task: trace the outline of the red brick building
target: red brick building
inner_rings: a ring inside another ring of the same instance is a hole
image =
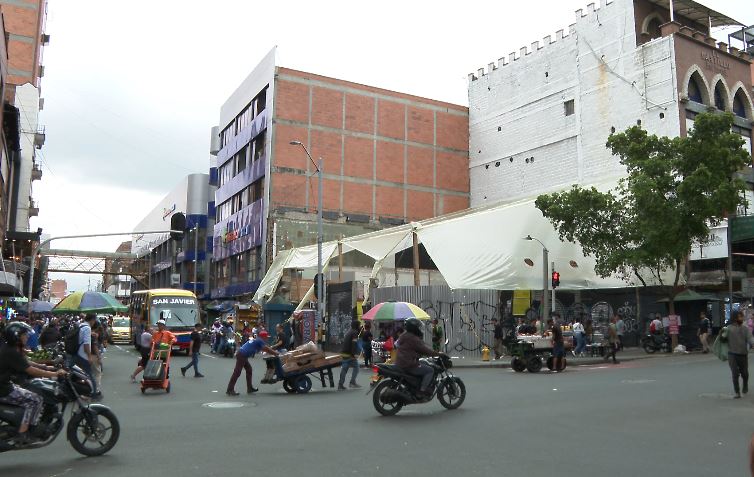
[[[272,51],[229,98],[221,110],[220,125],[213,134],[218,143],[211,150],[217,157],[216,222],[213,241],[214,275],[213,298],[235,296],[254,292],[276,250],[316,243],[317,179],[314,166],[301,147],[291,145],[291,141],[300,141],[316,160],[322,157],[324,237],[327,241],[465,209],[469,204],[468,147],[468,108],[457,105],[276,66]],[[354,257],[345,265],[364,265]]]

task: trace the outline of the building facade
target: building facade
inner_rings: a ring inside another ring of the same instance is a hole
[[[30,232],[29,219],[38,215],[38,206],[32,195],[32,181],[41,179],[42,173],[37,157],[37,150],[42,148],[45,140],[44,128],[39,124],[38,118],[42,103],[41,94],[41,79],[44,73],[42,62],[44,46],[49,43],[49,35],[44,33],[47,10],[47,0],[23,0],[19,1],[0,1],[2,5],[7,36],[8,69],[7,86],[3,94],[4,100],[19,110],[20,152],[13,176],[14,188],[8,221],[9,229],[19,232]]]
[[[209,184],[209,176],[205,174],[191,174],[186,177],[168,194],[155,207],[135,228],[131,243],[130,251],[136,256],[146,273],[133,283],[133,290],[152,288],[180,288],[193,291],[200,297],[205,294],[208,268],[206,265],[208,245],[211,241],[211,234],[207,233],[208,220],[207,216],[209,199],[214,190]],[[186,218],[186,229],[182,240],[178,242],[171,239],[169,233],[145,233],[171,230],[171,217],[176,213],[184,213]]]
[[[710,37],[708,27],[739,23],[705,7],[683,9],[687,17],[677,12],[671,24],[667,0],[614,0],[598,10],[591,3],[587,11],[577,10],[575,23],[570,27],[509,55],[469,76],[471,206],[477,206],[499,200],[533,196],[577,184],[594,184],[612,180],[625,174],[625,170],[605,146],[608,135],[637,124],[654,134],[673,137],[685,134],[695,114],[708,108],[734,112],[737,126],[751,151],[752,93],[751,56]]]
[[[275,254],[282,249],[316,243],[317,181],[315,161],[322,160],[324,237],[327,241],[468,208],[468,108],[461,106],[395,92],[277,66],[273,49],[223,105],[211,152],[216,158],[217,191],[215,195],[216,213],[213,242],[213,298],[236,297],[253,293]],[[301,146],[290,144],[294,141],[300,141],[313,156],[311,161]],[[350,264],[356,265],[360,257],[349,258]]]
[[[671,137],[684,136],[693,125],[695,115],[704,111],[729,111],[735,116],[734,130],[743,137],[747,151],[752,152],[752,56],[734,46],[716,40],[712,35],[713,28],[743,24],[702,5],[686,3],[671,15],[669,0],[612,0],[598,9],[591,3],[586,10],[577,10],[575,24],[509,55],[469,76],[471,206],[478,206],[494,201],[527,197],[562,190],[574,184],[609,186],[626,174],[625,169],[605,145],[610,134],[637,124],[652,134]],[[721,286],[726,282],[724,259],[727,255],[727,242],[719,247],[706,247],[704,256],[692,253],[692,273],[687,283]],[[735,278],[743,278],[752,266],[743,256],[734,264]],[[734,252],[754,252],[754,235],[734,246]],[[711,242],[717,242],[726,236],[725,228],[712,230]],[[752,188],[754,177],[750,168],[741,172]],[[738,214],[750,214],[754,196],[748,191],[749,209],[743,208]]]

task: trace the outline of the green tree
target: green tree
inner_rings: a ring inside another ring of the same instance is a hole
[[[744,183],[735,173],[751,163],[751,156],[743,148],[744,140],[731,130],[733,119],[731,114],[703,113],[696,117],[694,127],[686,137],[669,138],[655,136],[636,126],[608,137],[607,146],[626,168],[627,176],[619,181],[616,188],[605,192],[575,185],[568,191],[538,196],[535,205],[558,231],[561,240],[579,243],[586,254],[593,256],[596,262],[595,272],[603,277],[616,274],[627,280],[635,276],[644,286],[651,275],[659,284],[669,286],[670,310],[674,314],[673,298],[678,291],[681,269],[690,252],[694,241],[703,241],[709,236],[709,228],[718,224],[743,203]],[[662,276],[668,270],[675,270],[673,285],[663,282]]]

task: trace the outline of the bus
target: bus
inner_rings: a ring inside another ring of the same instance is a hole
[[[178,289],[151,289],[132,292],[129,310],[129,315],[131,319],[133,342],[135,347],[144,328],[144,324],[148,322],[155,329],[160,316],[165,320],[167,329],[177,336],[177,340],[172,349],[189,352],[190,336],[194,326],[200,319],[198,303],[195,295],[190,291]]]

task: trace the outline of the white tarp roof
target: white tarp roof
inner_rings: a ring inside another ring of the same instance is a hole
[[[401,250],[412,247],[414,231],[450,287],[454,289],[543,289],[543,246],[535,240],[523,240],[528,235],[540,240],[549,250],[549,261],[555,263],[555,268],[560,274],[560,287],[564,289],[588,289],[619,288],[639,284],[638,280],[628,283],[617,276],[601,278],[594,271],[595,259],[584,256],[582,249],[578,244],[560,241],[557,231],[534,205],[535,198],[471,209],[341,240],[343,254],[356,249],[376,260],[371,276],[376,276],[385,258]],[[317,267],[316,245],[298,248],[279,253],[264,278],[254,297],[255,301],[273,295],[284,269],[304,269]],[[336,253],[338,242],[323,243],[323,262],[325,266]],[[663,281],[667,284],[673,282],[674,270],[663,274]],[[648,272],[644,278],[648,285],[657,284]]]

